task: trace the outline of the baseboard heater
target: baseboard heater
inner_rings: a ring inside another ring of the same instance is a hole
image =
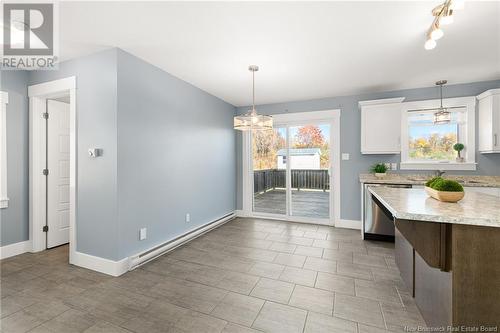
[[[140,254],[133,256],[129,258],[129,270],[132,270],[164,254],[171,251],[180,246],[228,222],[235,218],[234,211],[214,221],[192,230],[187,233],[165,243],[159,245]]]

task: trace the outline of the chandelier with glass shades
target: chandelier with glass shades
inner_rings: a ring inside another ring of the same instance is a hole
[[[436,41],[443,37],[444,33],[440,26],[448,25],[453,23],[454,19],[453,15],[455,10],[463,9],[464,5],[464,0],[446,0],[444,3],[436,7],[432,10],[432,14],[434,18],[433,22],[426,35],[426,41],[423,47],[427,50],[431,50],[435,48],[437,44]]]
[[[252,72],[252,109],[243,115],[239,115],[234,117],[234,129],[243,131],[252,130],[271,130],[273,127],[273,118],[268,115],[259,115],[255,108],[255,72],[259,70],[259,67],[255,65],[249,65],[248,70]]]
[[[450,123],[451,119],[451,112],[447,110],[449,109],[443,107],[443,92],[442,94],[443,87],[447,82],[447,80],[441,80],[436,82],[436,85],[440,87],[440,106],[437,112],[434,113],[434,124],[445,124]]]

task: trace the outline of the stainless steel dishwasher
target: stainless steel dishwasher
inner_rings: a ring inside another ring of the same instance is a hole
[[[394,242],[395,229],[392,214],[375,198],[372,195],[368,190],[369,187],[377,187],[381,186],[397,188],[412,188],[412,185],[406,184],[364,184],[364,196],[363,219],[363,238],[369,240],[377,240]]]

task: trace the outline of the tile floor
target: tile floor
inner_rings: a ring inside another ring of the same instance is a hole
[[[403,332],[405,327],[426,326],[413,300],[403,284],[394,263],[393,244],[362,241],[358,231],[277,221],[239,218],[117,279],[88,270],[68,265],[68,247],[62,247],[35,254],[28,253],[1,261],[1,332],[31,332],[35,333],[56,332],[131,332],[144,333],[167,332],[348,332]]]

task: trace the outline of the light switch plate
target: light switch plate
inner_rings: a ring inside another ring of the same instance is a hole
[[[391,163],[391,170],[397,170],[398,168],[398,163]]]
[[[139,239],[141,240],[145,240],[147,237],[147,228],[141,228],[139,234]]]
[[[188,222],[190,222],[190,215],[188,212],[185,217],[185,221]]]
[[[342,153],[342,160],[349,160],[350,158],[350,157],[349,153]]]
[[[104,151],[100,148],[89,148],[88,150],[88,154],[90,158],[94,158],[102,156],[103,152]]]

